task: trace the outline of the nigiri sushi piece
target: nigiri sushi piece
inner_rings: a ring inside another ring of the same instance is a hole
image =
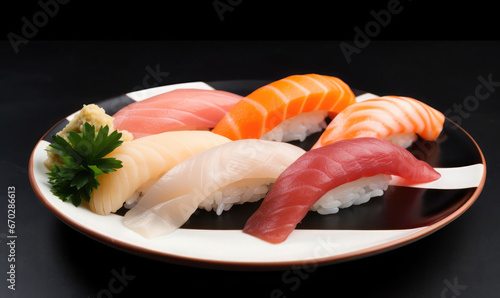
[[[407,150],[386,140],[379,138],[355,138],[357,139],[342,140],[306,153],[299,158],[280,175],[256,211],[246,222],[243,232],[257,237],[271,243],[280,243],[286,240],[298,224],[310,210],[325,211],[319,213],[335,213],[343,203],[345,208],[354,203],[362,203],[367,201],[365,194],[371,193],[367,196],[380,196],[393,174],[411,183],[419,183],[437,180],[441,175],[423,161],[418,160]]]
[[[126,130],[133,134],[135,139],[150,135],[168,131],[187,130],[207,130],[212,129],[231,108],[244,97],[229,92],[218,90],[184,89],[177,89],[133,103],[123,108],[113,115],[114,119],[114,125],[121,130]]]
[[[234,204],[257,201],[264,197],[270,186],[285,168],[306,152],[299,147],[286,143],[250,139],[230,142],[207,150],[184,161],[173,168],[157,181],[133,208],[126,213],[123,219],[123,224],[127,227],[148,238],[157,237],[171,233],[183,225],[198,208],[203,208],[209,211],[214,210],[220,215],[223,211],[228,210]]]
[[[313,149],[344,139],[363,137],[377,137],[386,139],[405,148],[409,147],[419,136],[424,139],[431,141],[436,140],[442,131],[445,118],[442,113],[422,102],[409,97],[391,96],[384,96],[356,103],[348,107],[342,111],[332,120],[313,147]]]
[[[122,168],[108,174],[98,176],[99,187],[92,192],[89,207],[91,211],[101,215],[105,215],[116,211],[123,206],[125,201],[135,197],[148,188],[164,174],[176,165],[186,159],[205,150],[231,141],[226,138],[208,131],[180,131],[176,132],[167,132],[138,139],[124,143],[106,156],[122,160]]]
[[[278,141],[304,140],[308,135],[320,131],[326,127],[325,119],[330,113],[336,114],[355,102],[355,95],[346,83],[336,77],[314,74],[307,74],[303,75],[293,75],[271,83],[257,89],[235,105],[221,120],[212,131],[227,137],[232,140],[247,139],[260,139]]]

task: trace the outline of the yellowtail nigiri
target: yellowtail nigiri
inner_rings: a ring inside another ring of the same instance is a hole
[[[121,160],[123,167],[112,173],[98,176],[99,187],[92,192],[89,207],[95,213],[105,215],[115,211],[122,207],[124,202],[139,192],[145,190],[164,174],[179,163],[192,156],[202,152],[210,148],[231,141],[227,138],[207,131],[174,131],[149,136],[124,143],[106,156]]]

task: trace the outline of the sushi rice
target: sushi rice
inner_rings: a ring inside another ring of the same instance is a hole
[[[387,188],[392,177],[388,175],[379,174],[371,177],[362,178],[352,182],[346,183],[325,193],[311,208],[312,211],[316,211],[320,214],[334,214],[340,211],[338,209],[347,208],[353,205],[359,205],[368,202],[373,197],[381,196]]]
[[[418,137],[417,134],[413,133],[399,133],[401,134],[397,134],[391,135],[385,138],[387,140],[391,142],[404,148],[408,148],[409,147],[416,141]]]
[[[217,215],[221,215],[223,211],[227,211],[235,204],[242,204],[248,202],[255,202],[265,197],[275,179],[247,179],[245,180],[239,181],[226,186],[214,192],[208,196],[199,204],[199,208],[205,209],[207,211],[215,211]]]
[[[325,120],[329,111],[313,111],[311,112],[302,113],[290,118],[286,119],[274,128],[262,136],[260,139],[264,140],[284,142],[293,141],[295,140],[304,141],[306,137],[314,133],[319,132],[327,127]]]

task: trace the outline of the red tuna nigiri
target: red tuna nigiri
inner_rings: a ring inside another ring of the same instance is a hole
[[[229,92],[218,90],[186,89],[177,89],[147,99],[130,104],[119,111],[114,115],[114,124],[117,129],[126,130],[134,135],[135,139],[168,131],[189,130],[208,130],[214,127],[235,104],[244,97]]]
[[[289,235],[306,215],[313,204],[317,201],[327,192],[341,185],[366,177],[370,177],[380,174],[400,176],[412,183],[422,183],[436,180],[441,176],[430,165],[417,159],[407,150],[386,140],[378,138],[358,138],[356,139],[342,140],[308,152],[303,155],[286,169],[278,178],[258,209],[248,220],[243,231],[248,234],[255,236],[271,243],[280,243],[286,240]]]

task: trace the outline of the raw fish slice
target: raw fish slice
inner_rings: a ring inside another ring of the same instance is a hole
[[[441,175],[425,162],[418,160],[405,149],[388,141],[378,138],[358,138],[356,139],[344,140],[310,151],[303,155],[283,172],[276,181],[256,212],[248,220],[243,231],[271,243],[279,243],[285,241],[288,236],[316,202],[327,192],[347,183],[366,177],[370,177],[381,174],[388,175],[397,175],[412,183],[435,181]]]
[[[336,77],[315,74],[293,75],[269,84],[257,89],[235,105],[222,119],[212,131],[234,140],[245,139],[259,139],[286,120],[291,120],[295,116],[305,113],[319,111],[325,111],[321,121],[327,116],[328,112],[337,113],[355,102],[355,97],[348,85]]]
[[[173,167],[184,160],[207,149],[230,141],[229,139],[207,131],[178,131],[153,135],[124,143],[106,156],[115,158],[122,161],[122,168],[108,174],[98,176],[99,187],[92,192],[89,207],[95,213],[105,215],[118,210],[128,198],[132,197],[137,190],[146,185],[150,185],[152,179],[159,179],[165,173]]]
[[[182,162],[173,168],[157,181],[137,204],[125,214],[123,221],[124,225],[131,229],[148,238],[161,236],[173,232],[185,223],[199,206],[208,210],[216,209],[219,213],[230,208],[234,204],[239,204],[249,201],[254,201],[264,197],[270,184],[278,177],[281,172],[306,151],[291,144],[259,140],[240,140],[221,145],[207,150]]]
[[[120,110],[114,115],[114,125],[120,129],[124,129],[132,133],[135,139],[150,135],[168,131],[185,130],[208,130],[214,127],[227,112],[244,97],[229,92],[218,90],[184,89],[177,89],[140,101],[131,104]]]
[[[432,141],[437,139],[442,130],[445,117],[442,113],[427,105],[417,100],[407,97],[385,96],[356,103],[348,107],[339,113],[329,124],[313,148],[317,148],[344,139],[363,137],[378,137],[388,139],[407,148],[417,137],[412,138],[409,134],[414,135],[415,133],[424,139]],[[397,142],[407,139],[403,142],[399,143]]]

